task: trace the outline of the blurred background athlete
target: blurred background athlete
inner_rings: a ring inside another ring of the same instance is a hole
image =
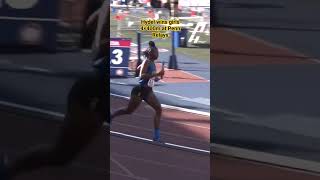
[[[93,46],[93,51],[95,55],[93,59],[93,65],[95,68],[95,73],[89,76],[79,78],[72,87],[68,95],[67,104],[67,112],[64,119],[64,126],[56,142],[52,145],[41,146],[25,154],[16,160],[8,163],[6,161],[6,157],[2,156],[0,160],[0,180],[12,179],[21,174],[45,167],[58,167],[69,164],[92,140],[100,131],[103,126],[103,122],[108,119],[106,110],[107,108],[107,96],[105,92],[105,78],[107,74],[106,56],[109,51],[108,39],[107,39],[109,31],[109,0],[105,0],[102,4],[101,8],[92,14],[88,20],[87,25],[90,25],[97,21],[97,29]]]

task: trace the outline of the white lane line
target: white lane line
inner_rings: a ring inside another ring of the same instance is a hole
[[[8,107],[20,109],[33,112],[36,112],[49,115],[52,116],[60,118],[64,118],[64,114],[63,113],[55,112],[47,110],[42,109],[29,106],[13,103],[4,101],[0,101],[0,105],[6,106]]]
[[[193,151],[197,151],[205,153],[210,154],[210,151],[205,150],[191,147],[181,145],[170,143],[165,143],[165,145],[172,146],[173,147],[185,149]]]
[[[110,156],[110,160],[114,163],[123,171],[129,176],[131,177],[135,177],[135,176],[128,168],[123,165],[118,161],[111,155]]]
[[[127,134],[114,131],[110,131],[112,134],[119,135],[123,137],[127,137],[137,139],[135,140],[140,140],[148,142],[153,142],[153,140],[137,136],[129,135]]]
[[[193,98],[186,97],[174,94],[161,91],[154,90],[154,92],[156,92],[160,94],[163,94],[179,98],[182,100],[192,102],[196,102],[194,103],[205,105],[210,106],[210,98],[199,97]]]
[[[186,98],[186,97],[174,94],[160,91],[156,90],[153,91],[156,92],[160,94],[163,94],[175,97],[182,99]]]
[[[190,72],[181,70],[181,71],[190,75],[198,78],[202,80],[207,80],[205,81],[211,82],[205,78],[202,77],[191,73]],[[209,71],[210,71],[210,70],[209,69]]]
[[[199,115],[206,116],[210,117],[210,112],[199,111],[197,110],[190,109],[174,106],[163,104],[160,105],[164,108],[175,110],[178,110],[179,111],[191,113]],[[116,97],[124,98],[125,99],[129,99],[129,97],[125,96],[112,93],[109,94]]]
[[[113,81],[115,80],[110,80],[111,85],[112,84],[121,85],[130,85],[127,83],[121,82]]]
[[[270,42],[264,40],[260,38],[252,36],[248,34],[242,32],[236,31],[232,29],[226,29],[226,30],[239,35],[252,40],[265,45],[271,47],[282,50],[287,51],[293,54],[300,55],[298,56],[303,56],[308,57],[302,53],[284,46]],[[318,63],[320,63],[320,60],[313,58],[308,58],[308,60]]]
[[[110,134],[115,136],[118,137],[122,138],[129,139],[146,143],[163,147],[165,147],[173,149],[181,150],[194,153],[207,154],[205,155],[210,154],[210,151],[202,149],[186,146],[170,143],[164,142],[160,142],[162,143],[155,142],[151,139],[141,137],[124,133],[119,132],[115,131],[110,131]]]
[[[220,108],[213,106],[211,109],[215,112],[219,112],[233,116],[239,117],[242,118],[249,118],[249,116],[245,114],[241,113],[234,112],[230,110],[226,109]]]
[[[239,158],[256,161],[258,162],[267,163],[278,166],[281,166],[289,168],[294,168],[300,170],[305,170],[313,172],[320,173],[320,162],[313,161],[296,158],[282,155],[278,155],[264,152],[251,150],[232,146],[223,145],[221,144],[211,143],[211,152],[214,153]]]
[[[50,70],[48,69],[36,67],[26,66],[22,66],[22,69],[27,70],[38,72],[50,72]]]
[[[186,139],[198,142],[209,142],[209,140],[200,139],[191,137],[185,136],[178,134],[166,132],[164,131],[165,132],[160,132],[165,135],[172,136],[179,138]],[[153,130],[147,128],[143,128],[139,126],[136,126],[122,123],[116,122],[114,122],[114,124],[118,124],[117,125],[126,127],[133,128],[139,130],[151,132],[153,132]]]

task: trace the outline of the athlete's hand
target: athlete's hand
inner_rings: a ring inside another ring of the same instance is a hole
[[[160,70],[162,71],[158,72],[158,76],[163,76],[165,73],[164,69],[162,69]]]

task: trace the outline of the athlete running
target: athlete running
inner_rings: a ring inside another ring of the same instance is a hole
[[[89,18],[88,25],[97,20],[98,20],[94,46],[94,51],[96,54],[94,60],[94,67],[96,67],[96,73],[89,77],[81,77],[72,87],[69,93],[67,101],[67,112],[64,119],[64,126],[60,135],[55,144],[48,146],[42,146],[27,153],[22,156],[15,161],[7,163],[5,157],[0,157],[0,180],[12,179],[17,176],[44,167],[60,167],[70,163],[92,140],[103,126],[103,122],[108,118],[107,105],[106,82],[107,68],[106,58],[109,48],[107,43],[109,30],[109,0],[103,2],[102,7]]]
[[[158,100],[153,91],[154,81],[158,81],[159,77],[164,75],[164,69],[158,72],[156,72],[155,60],[158,58],[158,50],[153,41],[149,41],[149,48],[143,53],[146,58],[138,68],[140,69],[140,76],[139,85],[135,86],[131,91],[131,95],[128,106],[120,109],[111,114],[111,120],[116,117],[121,115],[130,114],[135,111],[143,100],[148,104],[155,110],[154,121],[154,133],[153,140],[159,142],[160,140],[160,129],[159,129],[162,110],[161,105]]]

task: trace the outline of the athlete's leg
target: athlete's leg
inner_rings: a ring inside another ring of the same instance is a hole
[[[138,90],[138,86],[132,90],[132,91],[130,99],[127,107],[126,107],[119,109],[112,113],[111,118],[111,120],[116,117],[119,116],[127,114],[131,114],[133,112],[138,108],[142,101],[142,98],[139,96],[140,90]]]
[[[162,109],[161,105],[159,101],[153,92],[154,91],[150,91],[148,95],[145,99],[146,103],[150,105],[155,111],[154,120],[154,140],[158,141],[160,138],[160,121],[162,113]]]
[[[50,146],[42,146],[32,150],[20,158],[8,165],[8,174],[10,178],[35,169],[50,166],[60,166],[65,165],[73,160],[80,151],[90,143],[93,138],[102,127],[103,121],[107,118],[101,113],[97,113],[94,109],[92,101],[97,101],[97,99],[101,99],[100,87],[94,79],[87,79],[76,82],[69,93],[68,102],[68,107],[62,132],[54,145]]]

